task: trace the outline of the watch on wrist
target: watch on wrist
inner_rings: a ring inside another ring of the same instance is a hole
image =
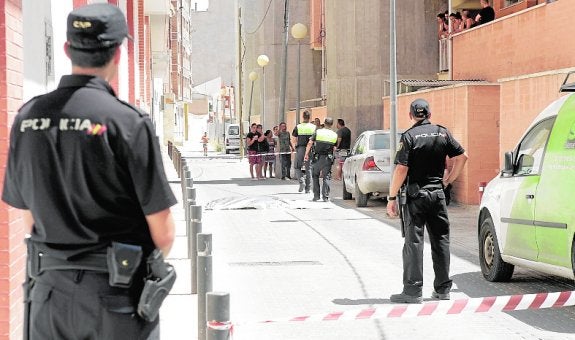
[[[396,200],[397,198],[397,196],[387,196],[387,200],[390,201]]]

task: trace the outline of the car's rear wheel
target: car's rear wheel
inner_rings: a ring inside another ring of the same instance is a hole
[[[343,200],[351,200],[352,198],[352,194],[347,191],[346,186],[345,180],[342,175],[342,196]]]
[[[356,178],[355,185],[355,196],[356,206],[359,207],[366,207],[369,196],[369,194],[366,194],[362,193],[358,186],[357,181],[357,179]]]
[[[503,261],[498,244],[497,238],[491,217],[485,217],[482,222],[479,233],[479,259],[482,273],[485,279],[492,282],[500,282],[509,281],[513,274],[514,266]]]

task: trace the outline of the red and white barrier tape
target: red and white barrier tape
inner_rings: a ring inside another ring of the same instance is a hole
[[[575,291],[565,291],[563,292],[545,293],[518,295],[498,296],[450,300],[432,301],[421,304],[399,304],[355,310],[340,311],[322,314],[265,320],[255,323],[313,322],[322,321],[339,321],[415,317],[435,315],[453,315],[467,313],[489,313],[504,312],[533,309],[555,308],[575,305]],[[235,323],[236,326],[249,324],[253,322]]]
[[[294,152],[276,152],[274,153],[259,153],[251,155],[249,154],[244,155],[247,157],[254,157],[263,156],[274,155],[289,154],[296,153]]]
[[[214,330],[223,330],[221,331],[229,330],[232,334],[233,332],[233,324],[229,321],[222,321],[222,322],[213,320],[215,321],[208,321],[207,323],[207,327]]]

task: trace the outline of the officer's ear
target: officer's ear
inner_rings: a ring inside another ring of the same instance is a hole
[[[65,42],[63,47],[66,55],[69,59],[70,58],[69,47],[69,43],[67,42]]]
[[[118,46],[115,51],[113,61],[114,59],[114,64],[117,65],[120,63],[121,55],[121,50],[120,46]]]

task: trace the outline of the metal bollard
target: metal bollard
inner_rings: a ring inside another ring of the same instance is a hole
[[[208,292],[206,299],[207,302],[206,313],[207,322],[205,327],[207,327],[206,340],[226,340],[230,339],[230,334],[232,326],[230,320],[230,297],[229,293],[221,292]]]
[[[197,299],[198,303],[198,326],[198,339],[206,339],[206,328],[201,325],[206,325],[207,320],[206,317],[206,293],[211,292],[213,283],[212,278],[212,258],[211,254],[212,242],[212,234],[199,233],[197,240],[197,287],[198,295]]]
[[[197,281],[193,276],[196,275],[197,267],[197,234],[202,232],[202,228],[201,215],[202,207],[197,205],[191,205],[189,212],[190,220],[188,232],[188,257],[190,258],[191,266],[191,273],[192,277],[191,284],[191,293],[196,295],[197,291]]]
[[[179,178],[181,178],[180,169],[180,153],[178,149],[176,149],[176,151],[174,161],[174,165]]]
[[[188,186],[186,189],[186,193],[185,198],[186,196],[187,200],[192,202],[192,206],[196,204],[196,188],[195,188]],[[193,179],[192,182],[193,184]]]
[[[187,163],[186,158],[182,157],[181,159],[180,166],[180,171],[179,169],[181,176],[182,182],[183,182],[185,178],[185,174],[187,169]]]
[[[186,194],[186,188],[190,188],[193,187],[193,179],[191,175],[191,170],[187,170],[185,166],[183,171],[184,177],[183,177],[181,182],[182,192],[184,202],[189,198],[185,196]]]

